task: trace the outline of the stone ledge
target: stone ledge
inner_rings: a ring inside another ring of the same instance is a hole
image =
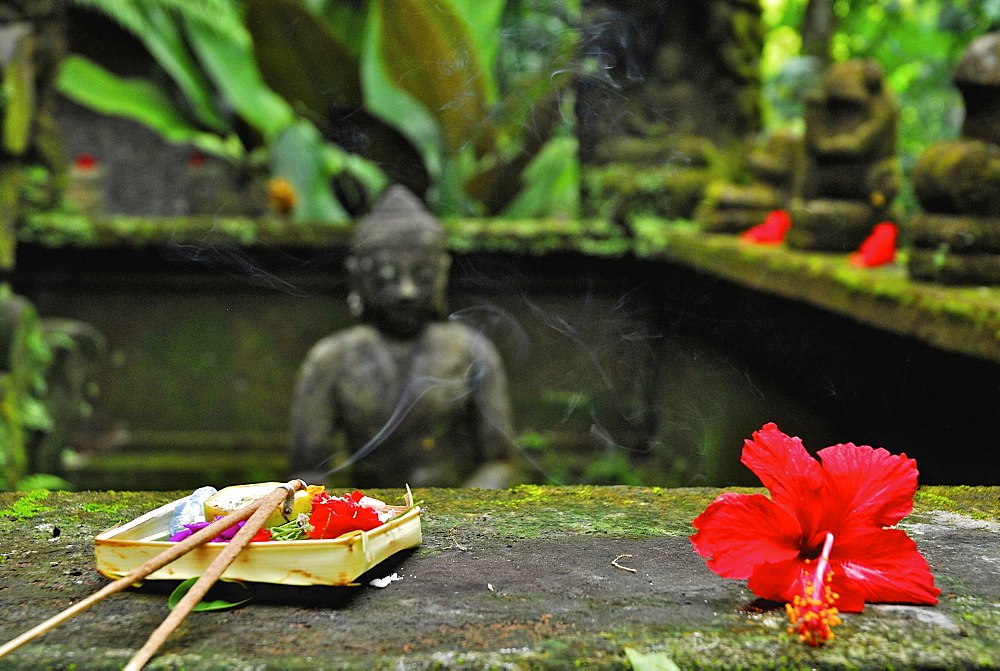
[[[384,589],[259,586],[255,600],[240,609],[191,615],[147,668],[527,668],[623,668],[626,645],[644,652],[663,652],[682,667],[997,667],[1000,661],[1000,487],[926,487],[917,493],[915,512],[903,523],[930,563],[944,596],[936,608],[870,606],[863,614],[846,616],[832,644],[815,651],[786,634],[783,612],[746,609],[752,598],[742,582],[720,579],[708,570],[689,545],[690,521],[720,490],[611,487],[521,487],[510,490],[416,490],[425,507],[424,545],[375,569],[367,578],[399,573],[403,578]],[[0,565],[0,637],[6,641],[106,584],[93,568],[92,541],[97,532],[177,497],[180,493],[156,492],[0,493],[0,521],[6,541]],[[4,660],[5,668],[120,668],[167,613],[165,596],[172,584],[152,582],[107,600]],[[391,501],[399,491],[372,491]],[[621,555],[620,564],[636,570],[630,573],[611,565]]]
[[[912,280],[906,272],[904,255],[893,265],[872,269],[859,269],[849,266],[846,255],[792,250],[784,246],[768,247],[745,244],[734,235],[707,234],[689,222],[670,222],[660,219],[636,218],[632,237],[609,222],[552,220],[514,221],[471,219],[445,221],[450,248],[457,253],[490,252],[533,256],[566,252],[613,258],[632,254],[642,259],[679,264],[761,291],[803,301],[876,328],[912,337],[941,349],[1000,363],[1000,287],[952,287]],[[110,248],[139,248],[172,245],[213,248],[218,246],[347,249],[351,227],[287,222],[275,219],[107,217],[93,220],[61,214],[33,216],[20,232],[21,242],[43,247]]]
[[[1000,287],[951,287],[909,279],[904,254],[893,264],[879,268],[863,269],[851,267],[845,254],[796,251],[783,245],[774,247],[749,244],[732,235],[706,234],[687,224],[664,225],[656,220],[637,221],[636,254],[643,258],[678,263],[750,288],[809,303],[880,329],[921,340],[937,348],[1000,363]]]

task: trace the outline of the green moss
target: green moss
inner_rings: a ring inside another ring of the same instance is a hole
[[[65,528],[87,528],[95,534],[111,526],[127,521],[188,493],[166,492],[121,492],[117,491],[63,492],[51,492],[47,490],[35,490],[27,493],[0,493],[0,528],[6,528],[5,534],[10,535],[10,529],[19,529],[24,520],[37,519]]]
[[[690,522],[706,508],[721,491],[713,488],[654,488],[626,486],[573,486],[522,485],[499,491],[422,489],[414,490],[415,497],[424,502],[426,528],[429,534],[446,533],[456,527],[483,526],[506,538],[531,538],[564,534],[594,533],[626,537],[667,536],[687,535],[693,532]],[[915,498],[914,514],[921,515],[936,510],[950,511],[979,519],[1000,521],[1000,497],[995,487],[921,487]],[[396,490],[384,490],[376,493],[396,501],[402,495]],[[754,488],[730,488],[724,491],[760,493],[765,490]]]
[[[152,217],[110,216],[94,218],[63,212],[48,212],[28,216],[18,232],[19,240],[51,247],[121,245],[138,247],[171,243],[187,243],[246,246],[257,244],[316,245],[347,245],[351,227],[323,223],[291,222],[274,218],[223,217],[196,216],[184,217]]]
[[[945,287],[911,280],[905,269],[905,254],[895,265],[865,270],[850,266],[844,254],[817,253],[742,243],[737,236],[703,233],[694,222],[630,214],[631,237],[609,220],[607,211],[602,218],[573,220],[551,219],[523,221],[467,219],[444,221],[451,249],[457,252],[501,252],[517,254],[543,255],[558,252],[573,252],[602,257],[618,257],[632,253],[647,260],[686,265],[752,288],[806,301],[873,326],[920,338],[937,347],[1000,361],[1000,287]],[[21,241],[53,246],[192,244],[250,246],[258,244],[327,248],[348,246],[351,227],[293,223],[267,219],[193,217],[167,218],[111,217],[94,220],[57,213],[31,216],[20,232]],[[610,181],[631,179],[635,189],[663,189],[662,178],[649,173],[625,175],[616,165],[602,169]]]
[[[637,537],[662,535],[673,536],[693,533],[690,523],[714,498],[719,492],[713,489],[667,489],[624,486],[572,486],[522,485],[512,489],[489,493],[486,505],[482,490],[415,490],[415,497],[424,501],[428,533],[446,532],[454,527],[472,524],[483,526],[507,538],[532,538],[562,534],[590,533]]]
[[[103,514],[109,515],[118,513],[124,510],[127,507],[125,503],[111,504],[92,502],[89,502],[81,504],[81,510],[88,513]]]
[[[914,513],[922,514],[935,510],[939,510],[966,515],[976,519],[1000,522],[1000,495],[995,487],[973,486],[962,485],[958,486],[925,486],[920,488],[914,498]]]
[[[26,492],[6,509],[0,509],[0,515],[4,515],[11,516],[17,519],[24,519],[34,517],[44,512],[52,510],[52,508],[41,504],[40,502],[46,500],[50,494],[49,490],[42,489]]]

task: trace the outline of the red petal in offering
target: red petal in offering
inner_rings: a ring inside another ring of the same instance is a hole
[[[774,245],[782,243],[787,232],[791,227],[792,223],[789,213],[785,210],[774,210],[768,214],[764,222],[745,231],[740,235],[740,239],[756,244],[769,245]]]
[[[787,436],[772,423],[766,425],[745,442],[742,461],[759,477],[772,496],[724,493],[691,523],[698,531],[690,537],[695,550],[707,560],[707,566],[724,578],[749,578],[748,587],[759,598],[789,602],[793,625],[805,641],[815,646],[832,637],[828,627],[836,623],[835,598],[840,611],[861,611],[865,603],[886,602],[934,605],[940,592],[925,560],[903,530],[889,528],[910,512],[917,483],[916,461],[880,449],[844,443],[818,451],[821,462],[809,455],[798,438]]]
[[[327,539],[336,538],[348,532],[359,530],[366,531],[376,528],[382,524],[376,509],[358,504],[365,495],[359,490],[341,497],[332,496],[324,491],[313,497],[309,523],[313,528],[306,534],[313,539]]]
[[[898,228],[890,222],[883,222],[875,226],[870,236],[863,241],[858,250],[849,256],[849,262],[856,267],[874,267],[894,262],[896,251],[896,243],[898,235]]]

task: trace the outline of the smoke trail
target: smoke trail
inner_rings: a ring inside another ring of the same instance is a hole
[[[401,424],[421,399],[433,390],[449,387],[461,387],[450,400],[454,402],[474,393],[482,374],[481,367],[473,363],[466,370],[466,375],[452,378],[444,378],[429,376],[418,376],[411,380],[406,386],[389,418],[374,436],[339,465],[326,472],[326,475],[331,475],[358,462],[383,444],[388,438]],[[471,380],[473,384],[464,384]]]
[[[298,297],[307,296],[308,292],[264,268],[239,246],[219,245],[208,242],[215,229],[214,227],[204,235],[202,244],[182,243],[172,237],[165,243],[164,259],[172,261],[181,261],[201,264],[208,268],[232,278],[244,280],[256,286],[270,289]],[[314,268],[318,266],[330,265],[344,255],[320,254],[308,260],[303,260],[279,250],[282,258],[290,260],[300,269]]]

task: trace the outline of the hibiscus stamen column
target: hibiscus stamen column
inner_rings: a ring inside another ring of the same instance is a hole
[[[786,604],[786,610],[792,625],[789,629],[789,633],[798,633],[799,640],[816,648],[834,637],[831,627],[841,623],[837,608],[832,605],[839,595],[834,593],[830,584],[834,572],[829,569],[829,557],[834,539],[833,534],[828,532],[814,573],[803,575],[803,595],[795,594],[791,603]]]

